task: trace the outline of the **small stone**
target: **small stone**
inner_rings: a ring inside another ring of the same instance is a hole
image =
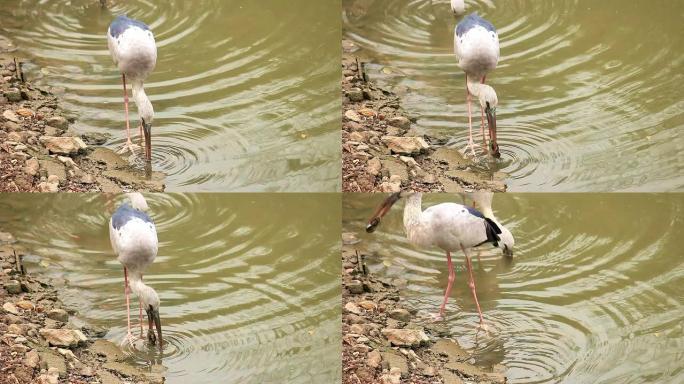
[[[19,281],[15,280],[10,280],[5,284],[5,288],[9,294],[18,294],[22,292],[21,285]]]
[[[376,156],[368,161],[367,168],[368,173],[374,176],[376,176],[381,173],[380,172],[382,168],[382,163]]]
[[[16,123],[18,123],[21,121],[17,114],[14,111],[10,110],[5,110],[3,113],[3,118],[4,118],[9,121]]]
[[[21,325],[17,324],[9,324],[7,328],[7,332],[12,334],[19,335],[23,335],[25,334],[25,330],[24,329]]]
[[[50,117],[47,121],[47,125],[63,130],[66,130],[68,127],[68,122],[66,118],[59,116],[52,116],[54,117]]]
[[[365,334],[366,329],[364,325],[362,324],[352,324],[349,328],[350,333],[362,335]]]
[[[48,312],[47,317],[56,321],[62,322],[65,323],[68,321],[68,314],[65,310],[61,309],[53,309]]]
[[[424,343],[430,341],[426,334],[422,330],[402,329],[385,328],[381,331],[384,336],[389,340],[392,345],[398,346],[413,347],[417,347]]]
[[[347,92],[347,97],[353,102],[358,102],[363,101],[364,97],[362,90],[358,88],[354,87],[351,87]]]
[[[398,368],[400,373],[406,375],[409,371],[407,360],[404,356],[394,351],[390,350],[391,351],[382,352],[382,366],[386,369]]]
[[[367,354],[367,363],[370,367],[375,368],[377,368],[380,364],[382,360],[382,356],[377,350],[373,350]]]
[[[20,108],[16,110],[16,112],[17,114],[23,117],[32,117],[36,114],[30,109],[26,108]]]
[[[76,347],[79,343],[87,341],[87,339],[80,330],[62,329],[54,329],[44,328],[39,331],[39,333],[50,345],[60,347]]]
[[[13,303],[7,302],[3,304],[3,310],[8,313],[15,315],[17,315],[20,313],[19,312],[17,308]]]
[[[24,364],[29,367],[31,368],[35,368],[38,366],[40,359],[38,352],[36,350],[32,350],[28,352],[27,352],[24,359]]]
[[[61,162],[68,168],[75,168],[77,167],[75,163],[72,158],[63,156],[58,156],[57,159]]]
[[[406,130],[410,128],[411,123],[409,119],[403,116],[397,116],[392,118],[388,121],[389,125],[397,127]]]
[[[373,302],[368,300],[365,300],[358,303],[359,306],[369,311],[373,311],[377,309],[377,304]]]
[[[364,292],[363,284],[358,280],[352,280],[346,285],[348,290],[353,294],[360,294]]]
[[[21,300],[17,302],[16,301],[16,306],[24,310],[33,310],[35,309],[35,305],[31,302],[26,300]]]
[[[355,111],[353,110],[347,110],[344,116],[349,120],[359,123],[363,121],[362,117]]]
[[[10,88],[3,92],[8,101],[13,102],[18,102],[22,101],[22,98],[20,90],[16,88]]]
[[[409,312],[405,309],[401,308],[396,308],[398,309],[394,309],[389,313],[389,317],[396,320],[404,322],[408,322],[409,321],[411,316]]]
[[[357,112],[364,116],[369,117],[373,117],[377,116],[377,112],[374,110],[370,108],[362,108]]]
[[[351,132],[348,137],[349,141],[360,142],[364,142],[367,135],[363,134],[365,133],[354,131],[356,132]]]
[[[361,310],[356,304],[352,302],[348,302],[345,306],[344,309],[348,312],[358,315],[361,314],[362,311]]]
[[[389,373],[381,376],[382,384],[400,384],[401,382],[401,371],[397,368],[392,368]]]
[[[111,135],[107,133],[91,132],[87,132],[81,135],[84,142],[88,145],[93,145],[93,146],[105,144],[111,137]]]

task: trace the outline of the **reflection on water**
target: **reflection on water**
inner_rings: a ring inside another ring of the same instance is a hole
[[[165,342],[163,364],[168,368],[167,383],[180,383],[192,376],[192,383],[239,382],[334,382],[340,380],[340,293],[339,270],[340,197],[332,194],[187,194],[147,195],[160,240],[159,255],[145,276],[145,282],[157,290],[162,302],[160,311]],[[126,315],[123,291],[123,271],[109,245],[108,220],[112,210],[106,211],[104,195],[4,195],[0,196],[0,228],[12,232],[22,245],[51,265],[51,273],[68,281],[61,298],[91,324],[111,329],[105,338],[118,342],[126,333]],[[151,355],[138,351],[133,358],[144,366]],[[39,268],[36,257],[27,257],[29,270]],[[132,304],[136,316],[138,305]]]
[[[504,1],[466,0],[467,12],[477,11],[497,27],[501,44],[501,57],[498,68],[487,77],[498,93],[498,134],[502,155],[498,168],[511,175],[508,186],[514,191],[605,191],[622,190],[665,191],[684,190],[684,163],[676,154],[684,150],[684,95],[680,85],[684,79],[684,56],[680,54],[684,39],[681,26],[684,5],[680,2],[560,0],[535,1],[517,0]],[[408,111],[418,117],[418,126],[433,136],[447,138],[456,149],[464,148],[467,142],[467,117],[464,76],[453,53],[453,30],[457,22],[445,0],[343,0],[343,34],[361,47],[360,55],[379,65],[369,66],[371,77],[404,93],[403,101]]]
[[[509,264],[502,258],[500,249],[486,248],[480,251],[482,266],[474,261],[478,297],[493,337],[476,339],[477,312],[468,287],[463,256],[458,252],[455,260],[456,278],[447,310],[446,324],[462,344],[472,349],[479,359],[493,363],[502,362],[507,368],[507,377],[514,383],[675,383],[684,381],[684,321],[684,263],[680,245],[684,232],[684,194],[505,194],[494,196],[495,215],[516,237],[515,259]],[[363,229],[366,220],[383,197],[355,194],[343,198],[343,231],[356,233],[363,242],[358,245],[369,253],[368,266],[377,274],[409,280],[405,293],[409,305],[424,313],[435,313],[441,303],[447,278],[446,257],[437,249],[419,249],[410,247],[403,234],[402,203],[392,210],[374,234],[366,234]],[[424,196],[424,207],[448,201],[461,202],[451,194]]]
[[[0,32],[13,39],[20,49],[19,54],[28,57],[36,66],[26,68],[28,77],[48,86],[65,89],[63,107],[78,118],[75,128],[81,132],[93,131],[112,134],[114,139],[106,145],[117,148],[125,142],[123,103],[120,76],[108,52],[105,36],[108,25],[116,15],[125,14],[149,23],[155,34],[159,56],[156,68],[145,85],[156,112],[153,130],[153,167],[168,174],[167,189],[177,191],[332,191],[340,189],[339,110],[339,48],[331,42],[339,41],[339,2],[307,0],[284,1],[214,0],[188,1],[166,0],[131,1],[109,0],[110,8],[102,11],[97,0],[46,1],[22,0],[18,2],[0,1]],[[132,119],[137,119],[137,110],[133,107]]]

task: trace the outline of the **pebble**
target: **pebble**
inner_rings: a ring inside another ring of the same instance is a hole
[[[379,175],[382,168],[382,163],[376,156],[368,161],[367,168],[368,173],[374,176],[375,176]]]
[[[347,285],[347,289],[353,294],[360,294],[364,292],[363,284],[358,280],[351,280]]]
[[[53,309],[48,312],[47,317],[53,320],[65,323],[68,321],[68,314],[65,310],[61,309]]]
[[[16,301],[16,306],[24,310],[27,310],[32,311],[30,310],[35,310],[35,306],[32,302],[25,300],[21,300],[17,302]]]
[[[406,130],[410,128],[411,123],[409,119],[403,116],[397,116],[390,119],[389,119],[388,123],[393,126]]]
[[[8,101],[13,102],[18,102],[22,101],[22,98],[20,90],[16,88],[9,88],[8,90],[4,91],[4,94]]]
[[[373,350],[368,353],[367,358],[367,363],[370,367],[375,368],[377,368],[380,364],[382,360],[381,354],[377,350]]]
[[[404,155],[413,155],[418,154],[430,148],[425,140],[421,137],[411,137],[389,136],[383,136],[381,139],[393,153]]]
[[[346,111],[344,116],[349,120],[359,123],[363,121],[362,117],[356,111],[352,110],[347,110],[349,111]]]
[[[21,285],[19,281],[15,280],[11,280],[6,283],[5,284],[5,288],[9,294],[18,294],[22,292]]]
[[[13,304],[9,302],[7,302],[3,304],[3,310],[9,313],[14,315],[18,315],[19,313],[19,312],[16,306]]]
[[[401,308],[397,308],[390,311],[389,316],[391,318],[399,321],[406,322],[410,321],[410,317],[411,317],[410,313],[405,309]]]
[[[52,116],[54,117],[50,117],[47,121],[47,125],[63,130],[66,130],[68,127],[68,122],[66,118],[59,116]]]
[[[363,101],[364,97],[363,92],[360,88],[354,87],[353,87],[348,90],[346,94],[350,101],[355,102],[359,102]]]
[[[34,368],[38,366],[39,362],[40,359],[37,351],[36,350],[32,350],[28,352],[27,352],[24,359],[24,364],[30,368]]]
[[[7,120],[15,123],[19,123],[21,121],[15,112],[11,110],[5,110],[3,113],[3,117]]]

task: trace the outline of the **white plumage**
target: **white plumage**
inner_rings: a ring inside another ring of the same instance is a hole
[[[466,259],[466,264],[470,279],[470,286],[480,317],[480,324],[484,321],[477,297],[472,271],[472,265],[470,254],[473,248],[486,243],[491,243],[502,249],[505,255],[512,256],[514,240],[510,232],[501,225],[493,215],[491,208],[491,201],[493,194],[489,192],[480,192],[472,196],[474,201],[481,206],[482,212],[470,207],[454,203],[442,203],[422,210],[422,194],[410,192],[394,194],[384,201],[370,220],[366,230],[372,232],[379,224],[381,219],[403,194],[408,196],[404,210],[403,221],[407,237],[411,244],[421,247],[438,247],[446,252],[449,272],[449,278],[439,316],[443,317],[455,275],[451,258],[451,252],[463,251]]]

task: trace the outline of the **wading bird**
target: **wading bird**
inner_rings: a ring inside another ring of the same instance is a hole
[[[477,296],[470,254],[473,249],[488,242],[500,248],[507,257],[512,257],[513,253],[514,240],[512,234],[497,221],[491,210],[491,195],[489,199],[489,206],[481,212],[474,208],[454,203],[442,203],[422,210],[422,193],[400,192],[391,195],[380,205],[369,221],[366,228],[367,232],[373,232],[380,223],[381,219],[400,198],[406,196],[407,200],[404,210],[403,221],[407,237],[410,243],[419,247],[438,247],[446,252],[449,273],[448,282],[440,308],[438,319],[443,318],[446,306],[455,277],[455,273],[451,258],[451,253],[460,250],[464,252],[469,278],[469,284],[480,318],[480,324],[484,326],[484,321]],[[487,207],[487,198],[476,196],[473,200]]]
[[[124,269],[125,287],[125,295],[127,310],[127,335],[122,344],[128,342],[133,342],[130,314],[130,301],[129,296],[131,291],[138,296],[140,305],[140,318],[141,339],[143,334],[142,313],[143,306],[148,316],[148,340],[154,345],[158,339],[159,350],[162,351],[162,337],[161,324],[159,312],[160,300],[155,290],[143,283],[143,272],[155,259],[158,249],[158,242],[155,224],[145,211],[149,209],[144,197],[139,193],[129,193],[128,197],[131,204],[125,203],[118,207],[112,216],[109,223],[109,232],[111,245]],[[154,333],[153,324],[156,328],[157,338]]]
[[[478,98],[481,109],[481,131],[486,149],[487,145],[484,130],[484,119],[486,114],[491,144],[492,155],[497,158],[501,157],[497,142],[496,117],[496,108],[498,104],[498,99],[495,91],[491,86],[484,84],[487,73],[496,68],[500,56],[499,39],[496,30],[492,24],[475,13],[472,13],[459,22],[455,30],[454,41],[454,47],[460,68],[466,73],[466,87],[469,128],[469,140],[468,145],[475,156],[474,143],[472,133],[471,95]]]
[[[123,16],[118,16],[108,28],[107,37],[109,50],[115,64],[121,72],[123,85],[127,141],[121,152],[128,150],[133,151],[133,147],[130,132],[128,98],[126,83],[127,79],[131,83],[133,99],[138,109],[140,120],[139,127],[140,133],[145,139],[145,153],[147,162],[151,160],[151,128],[154,115],[153,107],[144,90],[143,83],[156,66],[157,50],[153,34],[147,25],[139,21]]]

